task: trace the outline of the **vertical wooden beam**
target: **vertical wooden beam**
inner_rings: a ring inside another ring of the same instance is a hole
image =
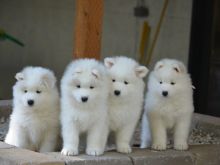
[[[94,58],[99,60],[101,55],[101,40],[102,28],[103,8],[103,0],[76,0],[76,14],[75,31],[74,44],[74,48],[73,55],[74,59],[81,58]]]

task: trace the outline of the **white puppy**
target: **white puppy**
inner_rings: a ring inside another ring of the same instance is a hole
[[[184,150],[188,149],[188,145],[187,141],[190,128],[191,120],[194,109],[193,104],[193,100],[192,95],[193,95],[191,79],[190,78],[183,63],[179,61],[172,59],[164,59],[156,63],[154,70],[150,73],[148,84],[148,90],[146,98],[145,106],[145,110],[149,118],[152,135],[152,148],[156,150],[165,150],[167,142],[167,130],[172,128],[174,135],[174,148],[177,150]],[[142,131],[143,135],[145,130]]]
[[[147,74],[148,70],[145,66],[140,66],[137,62],[130,58],[119,56],[121,57],[109,58],[105,58],[104,62],[109,71],[110,75],[112,79],[112,84],[110,94],[109,103],[109,107],[110,129],[111,131],[115,132],[116,139],[116,143],[117,151],[123,153],[130,153],[132,150],[130,146],[131,140],[142,111],[144,88],[145,85],[143,79]]]
[[[87,133],[87,144],[86,153],[89,155],[99,155],[103,154],[107,140],[108,130],[107,106],[107,102],[109,87],[109,77],[104,66],[96,60],[92,59],[81,59],[73,62],[68,66],[65,72],[61,82],[61,122],[62,126],[63,148],[60,154],[67,155],[77,155],[78,153],[79,137],[81,133]]]
[[[9,130],[5,140],[6,143],[19,147],[41,152],[50,152],[56,149],[59,132],[59,98],[58,91],[56,85],[56,79],[53,72],[47,69],[40,67],[26,67],[20,72],[15,75],[17,81],[13,88],[13,111],[10,120]]]

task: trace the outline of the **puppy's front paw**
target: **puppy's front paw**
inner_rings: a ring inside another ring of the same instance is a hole
[[[103,150],[96,148],[87,148],[86,151],[87,154],[93,156],[98,156],[103,154],[105,152]]]
[[[126,153],[127,154],[132,152],[132,150],[130,146],[128,145],[124,145],[126,144],[117,146],[117,151],[121,153]]]
[[[155,150],[160,150],[158,151],[166,150],[166,144],[160,143],[153,143],[151,148]]]
[[[61,154],[67,156],[71,156],[78,155],[78,149],[69,149],[63,148],[61,152]]]
[[[175,144],[174,145],[174,149],[179,150],[183,150],[181,151],[186,150],[188,149],[188,144],[186,143],[177,143]]]

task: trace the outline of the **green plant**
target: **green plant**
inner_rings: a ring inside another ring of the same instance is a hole
[[[0,29],[0,40],[9,40],[23,47],[25,45],[23,43],[11,35],[7,34],[3,29]]]

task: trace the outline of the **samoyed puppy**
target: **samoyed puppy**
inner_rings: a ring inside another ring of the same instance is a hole
[[[87,133],[87,140],[86,153],[89,155],[100,155],[104,153],[106,143],[108,134],[108,127],[107,104],[107,100],[109,92],[109,84],[108,86],[110,80],[104,65],[97,61],[93,59],[80,59],[70,63],[65,72],[62,78],[61,83],[61,123],[62,127],[63,147],[61,154],[66,155],[77,155],[79,152],[79,139],[81,133]]]
[[[148,74],[148,70],[145,66],[141,66],[134,60],[130,58],[119,56],[120,57],[106,58],[104,60],[105,65],[108,69],[112,82],[110,93],[109,104],[109,111],[110,129],[115,135],[116,148],[118,152],[125,153],[130,153],[132,150],[130,145],[134,131],[139,120],[141,114],[143,102],[144,98],[143,97],[145,84],[143,78]]]
[[[165,150],[167,142],[167,130],[172,130],[174,138],[174,149],[179,150],[188,150],[188,145],[187,141],[189,133],[191,122],[192,115],[194,110],[193,101],[193,93],[191,79],[183,63],[179,61],[172,59],[163,59],[157,62],[154,68],[149,77],[148,86],[148,91],[146,97],[145,107],[145,111],[149,119],[150,126],[152,134],[152,149],[159,150]],[[143,135],[145,130],[142,131]]]
[[[41,152],[48,152],[55,151],[57,146],[57,142],[59,135],[59,128],[60,124],[59,119],[59,96],[58,91],[56,85],[56,79],[53,72],[51,70],[40,67],[33,67],[29,66],[29,67],[24,68],[21,72],[17,73],[15,77],[17,81],[13,87],[13,111],[10,117],[9,131],[6,136],[5,142],[12,145],[19,147]]]

